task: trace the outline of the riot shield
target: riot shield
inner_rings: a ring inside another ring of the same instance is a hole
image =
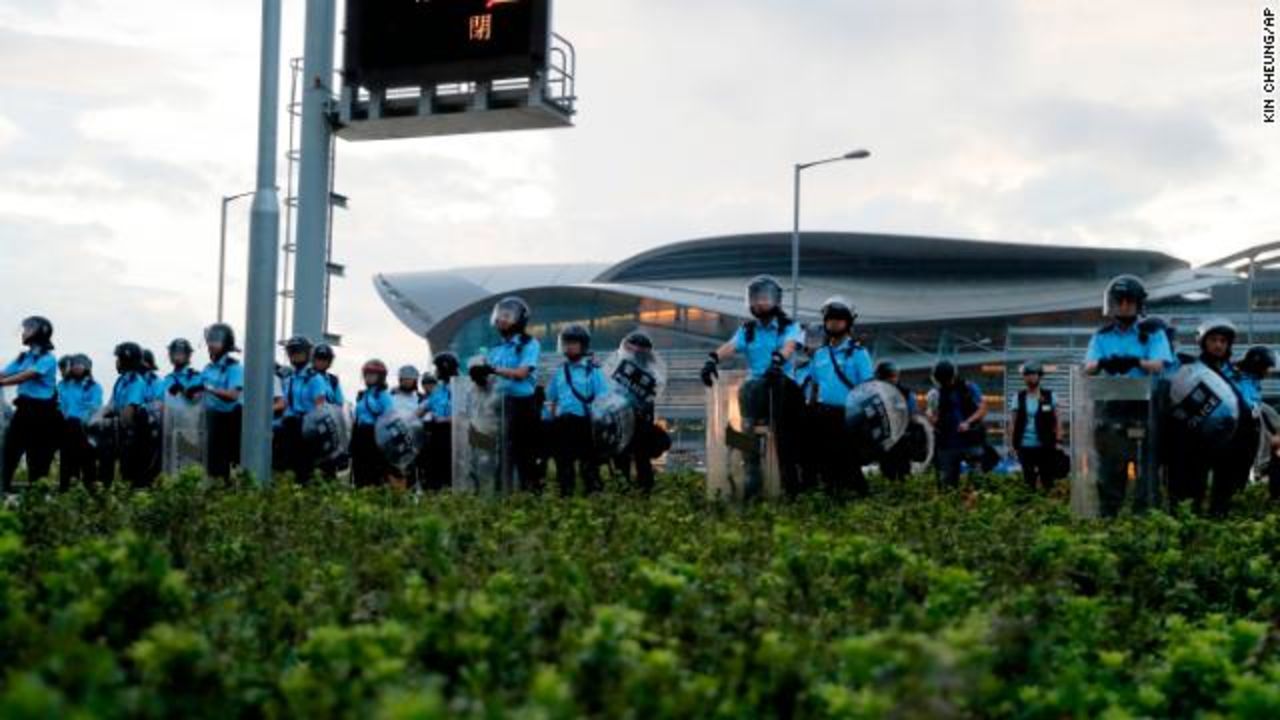
[[[462,379],[451,384],[452,397],[452,416],[453,486],[456,491],[491,495],[509,493],[515,490],[514,477],[505,430],[504,404],[502,395],[492,387],[492,381],[483,388],[468,380]]]
[[[1257,449],[1253,470],[1255,478],[1267,478],[1271,464],[1277,460],[1271,446],[1275,437],[1280,434],[1280,414],[1268,404],[1262,403],[1256,409],[1259,433]]]
[[[1148,378],[1088,376],[1080,365],[1071,369],[1071,435],[1072,455],[1071,508],[1077,516],[1091,518],[1116,512],[1123,503],[1129,478],[1135,477],[1135,502],[1138,507],[1153,507],[1158,503],[1159,469],[1157,444],[1158,436],[1157,410],[1153,400],[1154,381]]]
[[[1199,362],[1183,365],[1170,378],[1168,392],[1168,420],[1172,431],[1196,449],[1220,450],[1231,442],[1240,423],[1239,406],[1235,391],[1223,376]]]
[[[935,436],[932,424],[922,415],[914,414],[911,418],[904,436],[904,441],[908,442],[908,457],[911,462],[911,472],[917,475],[928,471],[932,466],[935,447]]]
[[[596,458],[602,461],[621,455],[630,444],[635,431],[636,419],[636,411],[628,397],[619,392],[611,392],[593,401],[590,410],[592,426],[593,448]]]
[[[90,419],[86,427],[86,432],[90,445],[101,453],[112,454],[117,453],[119,438],[119,425],[118,418],[109,405],[98,409]]]
[[[422,421],[415,414],[396,410],[386,414],[378,420],[375,426],[375,442],[389,464],[403,472],[416,460],[424,445],[425,433]]]
[[[667,368],[661,357],[652,351],[637,351],[628,349],[625,345],[614,353],[606,363],[603,370],[615,389],[619,393],[636,407],[641,409],[652,406],[656,399],[662,395],[667,381]]]
[[[779,496],[782,490],[781,471],[777,448],[776,430],[773,423],[778,393],[771,392],[765,380],[748,380],[745,371],[721,372],[719,380],[707,393],[706,451],[707,487],[709,496],[747,500]]]
[[[334,462],[345,456],[349,450],[351,430],[350,421],[343,407],[331,404],[326,404],[312,410],[303,418],[302,433],[304,443],[317,463]]]
[[[846,398],[845,419],[850,439],[865,458],[874,459],[891,449],[906,433],[911,416],[906,400],[899,389],[888,382],[873,380],[861,384],[851,390]]]
[[[207,445],[206,424],[206,413],[202,404],[191,402],[184,398],[168,395],[165,400],[161,420],[161,470],[165,475],[172,476],[188,466],[204,467],[206,461]]]

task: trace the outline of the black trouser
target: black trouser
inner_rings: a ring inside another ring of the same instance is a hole
[[[1017,449],[1016,453],[1027,485],[1032,491],[1041,490],[1047,492],[1052,489],[1055,479],[1052,475],[1052,463],[1056,450],[1051,447],[1023,447]]]
[[[791,496],[799,494],[802,489],[799,467],[800,456],[798,451],[803,434],[803,392],[790,378],[753,380],[743,384],[739,391],[739,406],[746,428],[762,425],[768,425],[775,440],[783,492]],[[747,458],[744,498],[750,500],[763,494],[762,454],[751,454]]]
[[[302,416],[293,415],[284,417],[277,431],[282,458],[281,466],[285,471],[293,473],[295,481],[300,484],[308,483],[312,478],[315,468],[315,463],[310,449],[304,440],[302,432],[303,420]]]
[[[622,454],[615,461],[618,470],[626,480],[631,481],[633,468],[635,487],[642,492],[648,493],[655,488],[655,478],[652,460],[669,447],[669,438],[662,438],[664,431],[656,425],[649,413],[637,412],[634,432],[631,441]]]
[[[370,424],[357,424],[353,427],[350,447],[352,478],[354,485],[358,488],[380,485],[384,483],[389,469],[385,460],[376,443],[375,425]]]
[[[145,408],[138,406],[133,406],[121,412],[119,428],[115,446],[109,450],[109,454],[103,461],[104,482],[109,485],[114,478],[115,465],[118,461],[121,478],[135,488],[146,487],[152,478],[150,474],[153,467],[154,449],[153,434],[149,416]]]
[[[910,473],[911,469],[910,450],[909,444],[905,438],[896,443],[889,451],[885,452],[879,463],[881,473],[887,480],[899,481],[905,479]]]
[[[960,479],[963,460],[973,455],[974,449],[969,447],[959,447],[943,446],[936,449],[934,461],[937,472],[938,490],[958,489],[960,485]]]
[[[1169,495],[1172,506],[1188,500],[1197,512],[1201,510],[1206,492],[1209,496],[1209,513],[1216,516],[1223,516],[1229,511],[1233,497],[1247,485],[1255,457],[1258,430],[1251,420],[1240,426],[1230,443],[1223,448],[1212,450],[1199,449],[1193,441],[1183,439],[1175,445],[1169,465]],[[1208,482],[1212,473],[1212,485]]]
[[[447,421],[428,422],[424,448],[418,459],[419,476],[423,490],[444,490],[452,487],[452,423]]]
[[[231,467],[238,464],[240,455],[242,410],[238,405],[232,412],[207,411],[208,450],[208,473],[211,478],[226,479],[230,477]],[[258,478],[259,483],[267,480]]]
[[[515,473],[506,486],[526,491],[538,491],[542,489],[541,477],[537,471],[537,459],[541,434],[539,425],[540,421],[537,403],[534,397],[515,397],[507,396],[503,398],[504,410],[506,455],[509,471]]]
[[[1271,500],[1276,501],[1280,501],[1280,459],[1273,454],[1268,465],[1268,487]]]
[[[808,408],[808,426],[811,432],[808,438],[816,484],[830,497],[841,497],[851,490],[857,497],[865,497],[868,493],[868,486],[862,470],[862,461],[846,429],[844,407],[816,403]]]
[[[1146,472],[1145,444],[1148,440],[1149,409],[1146,403],[1141,401],[1112,401],[1099,404],[1100,418],[1094,433],[1094,439],[1098,460],[1098,487],[1101,516],[1106,517],[1115,517],[1123,507],[1127,491],[1129,463],[1133,463],[1137,473]]]
[[[64,491],[69,490],[73,480],[80,480],[87,485],[96,479],[95,449],[90,445],[83,423],[76,418],[68,418],[63,422],[60,447],[60,465],[59,469],[60,489]]]
[[[601,487],[599,464],[594,450],[591,420],[586,417],[565,414],[556,418],[554,424],[554,439],[556,475],[562,497],[572,495],[576,488],[579,473],[582,477],[584,493],[590,494],[599,491]]]
[[[15,400],[15,412],[6,433],[0,478],[0,492],[7,492],[11,485],[19,462],[25,454],[28,470],[28,482],[33,483],[39,479],[48,477],[53,458],[58,448],[62,418],[55,399],[42,400],[26,397],[20,397]]]

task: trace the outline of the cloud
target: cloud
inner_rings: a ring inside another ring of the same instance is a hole
[[[11,144],[18,139],[21,133],[17,125],[3,115],[0,115],[0,152],[2,152],[6,146]]]
[[[100,252],[112,231],[96,224],[62,224],[37,218],[0,213],[0,267],[0,287],[4,288],[5,301],[0,309],[0,329],[11,328],[15,352],[20,319],[34,313],[48,316],[55,324],[55,343],[61,352],[86,352],[99,368],[109,368],[112,347],[124,339],[133,339],[152,347],[162,347],[174,333],[198,336],[200,326],[191,320],[200,316],[183,295],[134,285],[124,281],[126,262]],[[112,377],[109,370],[97,373],[100,378]],[[184,322],[175,322],[175,318],[189,318]]]
[[[1256,58],[1245,51],[1257,18],[1230,3],[1171,0],[1117,4],[1033,0],[951,4],[922,0],[720,0],[629,3],[560,0],[555,28],[578,46],[580,113],[574,129],[363,144],[339,143],[337,190],[351,197],[351,209],[337,214],[335,258],[350,270],[334,287],[333,326],[347,337],[338,365],[353,371],[364,356],[421,363],[422,343],[394,320],[370,286],[373,273],[527,261],[607,261],[687,237],[790,227],[792,164],[865,145],[874,152],[870,160],[825,167],[804,176],[804,227],[1148,247],[1200,259],[1271,238],[1270,189],[1280,184],[1280,143],[1256,121]],[[0,0],[0,94],[0,238],[6,262],[0,276],[65,319],[62,339],[107,346],[127,332],[157,343],[208,322],[213,300],[219,196],[249,189],[255,160],[258,3],[174,3],[170,0]],[[228,293],[233,318],[243,318],[247,202],[232,207]],[[28,254],[76,279],[65,295],[53,294],[38,267],[8,261]],[[302,3],[287,3],[285,58],[300,53]],[[84,295],[99,320],[79,320]],[[5,305],[0,327],[23,312]],[[287,125],[282,123],[280,155],[286,151]]]

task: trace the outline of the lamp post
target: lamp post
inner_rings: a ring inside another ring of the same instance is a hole
[[[250,191],[228,196],[223,196],[221,202],[220,242],[219,247],[218,282],[216,314],[217,322],[222,323],[224,319],[225,274],[226,256],[228,212],[228,206],[236,200],[251,196],[255,193]]]
[[[262,0],[262,30],[257,170],[250,222],[249,263],[246,320],[244,409],[241,440],[241,465],[258,484],[267,486],[272,480],[271,434],[275,340],[275,311],[279,246],[279,201],[276,185],[282,0]]]
[[[799,163],[794,166],[794,211],[791,256],[792,304],[792,318],[798,318],[799,257],[800,241],[800,218],[801,174],[804,170],[821,165],[849,160],[865,159],[871,155],[867,149],[858,149],[846,153],[842,155],[821,160],[804,163]]]

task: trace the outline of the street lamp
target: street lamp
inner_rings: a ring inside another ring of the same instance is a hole
[[[228,196],[223,196],[221,203],[220,244],[219,255],[218,285],[217,298],[217,309],[216,316],[219,323],[224,322],[225,267],[226,261],[227,228],[228,216],[228,206],[236,200],[252,196],[255,191],[250,191]]]
[[[792,318],[798,318],[799,255],[800,239],[800,217],[801,173],[806,169],[821,165],[849,160],[856,160],[868,158],[871,153],[865,149],[857,149],[838,156],[816,161],[796,164],[794,168],[794,217],[791,254],[792,288]]]

